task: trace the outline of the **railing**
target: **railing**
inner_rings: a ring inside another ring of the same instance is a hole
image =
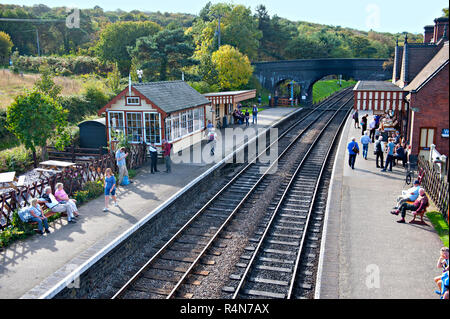
[[[108,153],[86,163],[80,163],[71,168],[65,170],[52,176],[46,177],[34,182],[29,185],[19,187],[15,190],[6,193],[0,194],[0,231],[2,231],[10,226],[13,212],[16,210],[29,205],[32,198],[41,196],[45,187],[50,186],[54,192],[56,183],[63,182],[65,191],[71,196],[77,191],[82,189],[85,184],[90,181],[95,181],[104,178],[104,172],[108,167],[117,173],[117,167],[114,153]],[[131,146],[129,150],[130,155],[127,158],[127,167],[133,169],[142,166],[146,159],[146,144],[137,144]]]
[[[448,218],[449,190],[449,185],[448,180],[442,177],[440,168],[437,165],[430,162],[422,156],[419,156],[418,163],[418,168],[424,170],[424,176],[421,185],[427,192],[436,206],[444,217],[446,219]]]
[[[80,148],[72,146],[66,148],[62,151],[58,150],[53,147],[47,147],[47,152],[50,160],[59,160],[75,162],[77,163],[82,162],[87,162],[100,158],[103,153],[106,153],[102,147],[98,148]]]

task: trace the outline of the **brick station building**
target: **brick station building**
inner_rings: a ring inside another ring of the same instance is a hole
[[[419,155],[427,156],[433,143],[438,152],[448,157],[449,151],[449,140],[448,136],[449,122],[449,94],[448,67],[449,57],[448,26],[448,18],[442,17],[434,20],[435,26],[424,26],[424,43],[409,43],[406,36],[403,47],[396,45],[393,67],[392,83],[372,81],[360,81],[354,89],[355,101],[355,109],[364,110],[371,110],[376,114],[382,111],[395,112],[400,125],[401,134],[405,136],[410,146],[410,161],[414,162]],[[385,101],[381,108],[380,96],[384,91],[385,97],[389,94],[390,98]],[[396,98],[392,98],[396,91]],[[401,101],[397,98],[402,97]]]

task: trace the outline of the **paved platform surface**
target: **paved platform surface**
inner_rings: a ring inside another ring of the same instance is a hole
[[[346,147],[352,136],[356,137],[360,146],[361,129],[355,129],[351,117],[347,123],[339,146],[331,189],[326,236],[322,273],[320,284],[320,298],[389,298],[402,298],[436,299],[434,277],[441,273],[436,267],[439,250],[443,245],[428,219],[424,218],[430,226],[425,226],[407,223],[413,218],[409,211],[406,217],[407,224],[397,224],[398,217],[390,213],[401,190],[411,187],[405,184],[405,172],[401,165],[394,167],[392,172],[381,172],[376,166],[372,143],[369,147],[368,160],[364,160],[360,154],[357,158],[354,171],[348,165],[348,153]]]
[[[103,196],[80,207],[79,211],[81,216],[76,224],[68,224],[66,219],[60,219],[51,225],[51,234],[40,236],[36,235],[25,240],[14,243],[9,247],[0,251],[0,298],[19,298],[43,282],[47,285],[56,284],[57,278],[63,278],[88,258],[95,254],[110,243],[119,235],[164,202],[198,176],[211,167],[214,163],[206,165],[194,165],[187,163],[173,164],[171,174],[162,173],[151,174],[148,166],[141,168],[133,184],[118,189],[118,197],[119,207],[110,206],[110,212],[103,212],[104,202]],[[268,127],[298,108],[272,108],[259,113],[258,127]],[[26,297],[38,297],[35,292],[30,292]],[[158,168],[161,172],[165,169],[164,164],[159,164]]]

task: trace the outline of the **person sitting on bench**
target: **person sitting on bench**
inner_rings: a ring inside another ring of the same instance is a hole
[[[409,210],[413,211],[414,217],[415,218],[409,222],[414,222],[417,214],[422,214],[422,219],[423,217],[423,213],[424,213],[428,205],[428,199],[423,188],[419,188],[419,196],[414,202],[414,204],[404,203],[400,206],[398,210],[391,211],[392,214],[397,215],[401,213],[402,218],[396,222],[401,223],[405,223],[405,219],[406,211]]]
[[[44,193],[42,196],[41,200],[45,202],[45,204],[51,211],[59,213],[66,212],[68,217],[68,222],[71,223],[75,223],[77,222],[73,219],[74,217],[74,211],[71,205],[70,205],[66,203],[60,203],[58,202],[53,194],[50,186],[48,186],[44,188]]]
[[[400,206],[404,203],[409,202],[414,202],[417,198],[419,195],[420,184],[419,180],[416,180],[413,187],[412,187],[407,190],[402,190],[402,195],[397,198],[397,205],[393,208],[398,210]]]
[[[44,215],[39,204],[38,205],[38,200],[39,199],[35,198],[31,200],[31,205],[29,209],[29,213],[31,214],[31,218],[28,220],[31,222],[37,222],[38,226],[38,233],[42,235],[44,234],[43,231],[43,225],[44,225],[46,233],[50,233],[47,219]]]
[[[76,200],[74,199],[69,198],[68,194],[64,191],[64,185],[61,183],[57,183],[55,186],[56,190],[54,195],[57,200],[60,204],[66,204],[71,206],[75,217],[77,218],[79,215],[78,210],[76,204]]]

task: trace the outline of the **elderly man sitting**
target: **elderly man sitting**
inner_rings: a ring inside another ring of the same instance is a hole
[[[393,208],[398,210],[400,206],[404,203],[409,202],[407,201],[413,202],[416,200],[419,195],[420,184],[418,180],[416,180],[413,187],[412,187],[407,190],[402,190],[402,195],[397,198],[397,205]]]
[[[413,211],[414,219],[409,222],[414,222],[417,214],[422,214],[422,216],[428,206],[428,199],[423,188],[419,188],[419,197],[415,200],[414,204],[404,203],[400,206],[398,210],[391,211],[392,214],[397,215],[401,213],[402,218],[396,222],[401,223],[405,223],[405,220],[406,210],[410,210]],[[423,224],[423,220],[422,218],[422,222]]]
[[[54,195],[52,193],[51,187],[47,186],[44,190],[44,194],[43,194],[41,199],[40,200],[45,202],[46,206],[52,210],[54,212],[62,213],[63,212],[67,212],[68,220],[69,223],[77,223],[74,219],[74,211],[73,207],[69,204],[65,203],[59,203],[56,199]]]

